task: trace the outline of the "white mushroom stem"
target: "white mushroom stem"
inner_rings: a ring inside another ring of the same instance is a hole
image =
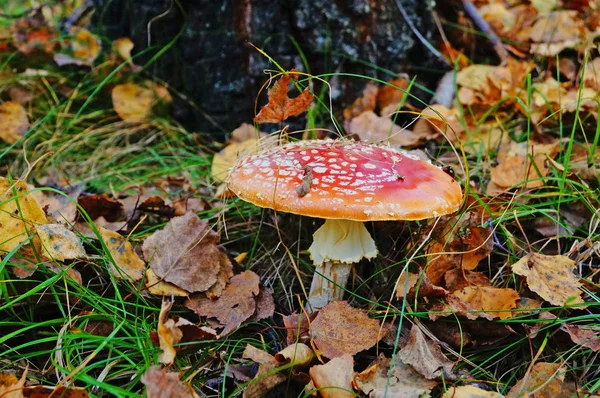
[[[316,271],[312,281],[308,300],[311,311],[322,308],[329,302],[342,299],[343,295],[353,264],[364,258],[370,259],[376,257],[378,252],[374,241],[362,222],[347,220],[327,219],[323,225],[313,234],[313,242],[309,249],[311,257],[316,267]]]

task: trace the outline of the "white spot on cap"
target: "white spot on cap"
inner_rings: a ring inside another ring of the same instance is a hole
[[[327,168],[325,167],[314,167],[313,170],[315,173],[325,173],[327,170]]]
[[[364,200],[366,202],[371,202],[373,198],[371,197],[365,197]]]
[[[377,166],[370,163],[366,163],[364,166],[365,168],[372,169],[376,169],[377,167]]]

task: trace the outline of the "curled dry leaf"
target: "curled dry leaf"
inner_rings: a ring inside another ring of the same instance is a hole
[[[305,112],[312,103],[313,99],[313,95],[306,88],[301,94],[291,100],[288,96],[288,86],[292,78],[297,81],[297,72],[291,71],[282,76],[268,91],[269,103],[263,107],[253,120],[257,123],[280,123],[290,117],[298,115]]]
[[[431,380],[427,380],[410,366],[405,364],[401,360],[396,360],[394,366],[390,369],[391,360],[380,354],[377,360],[364,371],[356,375],[354,379],[354,383],[360,391],[372,398],[398,397],[409,398],[420,398],[426,396],[437,383]]]
[[[55,54],[54,61],[60,66],[72,64],[75,65],[80,65],[91,66],[100,53],[102,48],[100,39],[84,28],[75,28],[71,31],[72,35],[66,47],[59,53]]]
[[[352,356],[347,353],[331,360],[326,365],[316,365],[310,368],[309,374],[315,387],[319,390],[319,395],[324,398],[350,398],[355,396],[352,387],[352,382],[354,375],[353,367],[354,363]]]
[[[189,398],[199,398],[191,386],[185,383],[180,380],[180,374],[177,372],[168,372],[166,369],[159,366],[153,366],[147,369],[140,381],[146,386],[146,390],[147,398],[164,398],[168,397]]]
[[[529,397],[537,398],[556,397],[560,397],[565,376],[565,372],[561,370],[561,363],[555,363],[537,362],[532,368],[530,372],[522,379],[518,381],[516,385],[510,390],[506,398]]]
[[[246,271],[232,277],[219,298],[215,300],[198,296],[193,298],[185,304],[187,307],[195,312],[200,316],[217,319],[220,326],[224,328],[220,336],[226,335],[238,327],[245,321],[253,315],[256,309],[256,304],[255,297],[259,292],[259,277],[253,271]]]
[[[78,258],[85,258],[86,254],[80,238],[61,224],[36,225],[36,231],[41,243],[42,252],[46,257],[60,261],[70,260]]]
[[[102,227],[98,227],[100,235],[113,259],[115,264],[108,262],[111,273],[116,277],[121,278],[125,276],[134,280],[139,280],[143,277],[146,267],[145,263],[134,250],[132,245],[122,236],[118,233],[114,232]]]
[[[371,348],[385,335],[385,331],[380,327],[379,322],[373,319],[369,318],[365,312],[352,307],[345,301],[333,301],[322,308],[315,319],[310,325],[310,333],[319,351],[325,356],[329,358],[333,358],[348,354],[353,355],[361,351]]]
[[[10,144],[17,142],[22,137],[23,137],[29,128],[29,122],[27,113],[23,106],[20,103],[12,101],[8,101],[0,105],[0,139]]]
[[[243,358],[249,359],[259,364],[258,370],[253,382],[249,384],[243,394],[243,398],[259,398],[263,396],[269,391],[282,382],[286,380],[286,376],[279,373],[265,374],[271,372],[279,366],[274,357],[266,352],[248,344],[245,349],[242,355]]]
[[[115,86],[112,91],[112,100],[114,109],[121,119],[129,123],[138,123],[148,119],[155,104],[159,102],[171,103],[172,99],[166,88],[147,82],[146,84],[149,88],[142,87],[133,83],[128,83]]]
[[[309,365],[312,360],[314,356],[314,352],[310,347],[305,344],[301,343],[297,343],[288,346],[284,349],[275,355],[275,361],[279,364],[283,364],[292,363],[294,368],[301,368]]]
[[[469,385],[465,385],[467,386],[451,387],[443,394],[442,398],[503,398],[504,396],[496,392],[492,391],[487,391],[477,387]]]
[[[35,225],[46,224],[47,220],[46,215],[35,200],[32,194],[28,192],[28,186],[22,181],[12,183],[6,178],[0,177],[0,253],[5,252],[9,252],[17,247],[28,238]]]
[[[519,294],[511,288],[499,288],[491,286],[468,286],[460,290],[454,292],[454,295],[459,298],[464,302],[468,303],[473,310],[483,311],[493,317],[497,317],[501,319],[506,319],[512,317],[512,313],[510,310],[517,307],[517,302],[520,298]]]
[[[94,195],[80,195],[77,200],[78,204],[87,213],[91,220],[95,220],[102,216],[107,222],[114,222],[118,220],[122,217],[124,210],[123,204],[119,201],[115,200],[104,194],[98,194]]]
[[[176,351],[173,345],[180,341],[182,336],[181,330],[174,327],[170,327],[166,325],[168,315],[173,303],[173,301],[163,300],[159,316],[157,332],[160,346],[162,353],[159,355],[158,360],[161,364],[169,365],[173,363],[176,356]]]
[[[208,227],[208,223],[200,218],[195,214],[190,212],[180,217],[175,217],[168,222],[164,228],[155,232],[144,241],[143,248],[144,257],[149,263],[152,270],[161,278],[189,292],[202,292],[207,290],[215,284],[220,270],[221,253],[217,246],[218,235]]]
[[[401,361],[412,366],[415,370],[428,379],[433,379],[443,377],[451,380],[455,379],[452,369],[454,365],[442,352],[438,344],[429,339],[427,339],[417,325],[413,325],[411,329],[409,339],[406,345],[397,353]]]
[[[350,121],[347,128],[349,134],[357,136],[362,141],[377,143],[388,142],[392,145],[406,147],[413,147],[422,144],[429,136],[420,135],[394,124],[391,118],[387,116],[379,116],[372,111],[365,111]]]
[[[526,278],[529,288],[549,303],[560,306],[568,304],[574,304],[583,303],[580,290],[581,284],[573,273],[576,267],[574,261],[565,256],[559,255],[546,255],[535,253],[531,253],[512,265],[513,272]]]

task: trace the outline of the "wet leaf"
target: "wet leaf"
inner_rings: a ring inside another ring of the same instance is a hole
[[[194,311],[200,316],[204,316],[218,320],[219,324],[223,329],[220,336],[225,336],[238,327],[245,321],[253,315],[256,309],[256,303],[255,298],[259,293],[259,277],[253,271],[246,271],[232,277],[219,298],[215,300],[203,297],[196,296],[186,303],[186,307]]]
[[[218,235],[208,227],[208,223],[192,213],[188,213],[183,216],[171,219],[164,228],[155,232],[144,241],[143,248],[144,257],[156,275],[173,284],[189,292],[202,292],[207,290],[217,282],[217,277],[220,271],[221,253],[217,246]]]
[[[418,326],[413,325],[411,329],[409,339],[406,345],[398,352],[398,356],[403,362],[412,366],[415,370],[428,379],[433,379],[443,377],[446,379],[456,379],[452,372],[454,365],[442,352],[438,344],[426,338]]]
[[[171,397],[186,398],[198,398],[197,394],[193,391],[192,387],[180,380],[180,374],[177,372],[168,372],[166,369],[159,366],[149,367],[141,378],[141,382],[146,386],[146,390],[147,398],[167,398]]]
[[[329,358],[333,358],[348,354],[353,355],[361,351],[371,348],[385,335],[385,331],[380,327],[379,322],[373,319],[369,318],[365,312],[352,307],[345,301],[333,301],[322,308],[315,319],[310,325],[310,333],[317,347],[322,354]]]
[[[475,386],[467,385],[468,386],[450,387],[444,394],[441,398],[503,398],[504,396],[496,392],[484,390]]]
[[[10,144],[17,142],[22,137],[23,137],[29,128],[29,122],[27,113],[23,106],[17,102],[12,101],[8,101],[0,105],[0,139]]]
[[[76,29],[73,29],[71,33],[72,35],[67,44],[60,53],[55,54],[54,61],[60,66],[68,65],[72,64],[75,65],[92,66],[93,63],[99,55],[102,49],[100,39],[84,28],[80,28]]]
[[[565,375],[564,371],[561,371],[561,363],[555,363],[539,362],[534,365],[530,372],[511,389],[506,397],[509,398],[514,398],[526,396],[537,398],[556,397],[560,396]]]
[[[354,362],[352,356],[348,354],[331,359],[326,365],[316,365],[310,368],[309,374],[316,388],[319,389],[319,395],[324,398],[350,398],[355,396],[352,387],[352,381],[354,376],[353,363]]]
[[[510,310],[517,307],[517,302],[520,297],[518,293],[512,289],[506,288],[499,288],[491,286],[469,286],[457,291],[453,294],[470,305],[471,309],[483,311],[488,314],[501,319],[506,319],[513,316]]]
[[[380,354],[379,358],[370,366],[364,371],[355,376],[354,382],[360,390],[371,398],[399,397],[408,398],[420,398],[426,396],[438,382],[426,379],[418,373],[411,366],[404,364],[401,360],[394,361],[395,363],[391,370],[390,365],[391,360]]]
[[[301,368],[309,365],[312,360],[314,356],[314,352],[310,347],[305,344],[301,343],[297,343],[288,346],[275,355],[275,361],[279,364],[285,364],[292,363],[295,368]]]
[[[149,118],[153,107],[160,102],[170,103],[172,99],[167,91],[164,87],[156,85],[150,82],[145,83],[149,88],[142,87],[133,83],[128,83],[115,86],[112,91],[112,100],[114,109],[121,119],[129,123],[139,123],[144,121]]]
[[[146,264],[134,250],[132,245],[124,237],[118,233],[114,232],[102,227],[98,227],[100,235],[112,257],[118,268],[115,268],[114,264],[109,261],[108,265],[111,272],[116,278],[122,278],[123,275],[136,281],[142,278],[146,269]]]
[[[288,86],[292,78],[297,80],[295,71],[291,71],[286,74],[282,75],[280,79],[268,90],[269,103],[263,107],[253,120],[257,123],[280,123],[290,117],[298,115],[305,112],[312,103],[313,99],[313,95],[306,88],[301,94],[291,100],[288,96]]]
[[[531,253],[512,265],[513,272],[526,278],[529,288],[549,303],[560,306],[568,304],[574,304],[583,303],[580,290],[581,284],[572,272],[576,269],[575,262],[567,257],[560,255],[556,255],[552,256],[535,253]]]
[[[409,130],[394,124],[390,117],[381,117],[377,115],[372,111],[365,111],[350,121],[347,128],[348,134],[357,136],[362,141],[374,143],[381,143],[388,142],[392,145],[404,147],[413,147],[419,145],[429,138],[427,135],[422,135],[416,134]]]
[[[61,224],[47,224],[36,226],[36,230],[41,243],[42,253],[49,258],[61,261],[69,260],[79,258],[85,258],[86,254],[80,238]]]
[[[43,211],[33,197],[32,193],[28,193],[28,186],[23,182],[16,182],[12,184],[7,178],[0,177],[0,252],[8,252],[14,249],[27,239],[30,233],[34,232],[33,229],[35,225],[46,224],[47,219]]]
[[[107,222],[114,222],[118,220],[122,217],[124,210],[123,205],[120,201],[112,199],[107,195],[103,194],[99,194],[95,195],[80,195],[77,200],[78,204],[86,211],[91,220],[95,220],[103,216]]]

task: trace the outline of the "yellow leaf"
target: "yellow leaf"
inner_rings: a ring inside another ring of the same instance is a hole
[[[44,224],[48,222],[45,214],[33,197],[28,191],[27,185],[23,182],[16,182],[13,187],[8,179],[0,177],[0,252],[8,252],[12,250],[28,238],[29,232],[35,225]]]
[[[215,181],[220,183],[225,181],[228,175],[229,171],[235,164],[240,156],[250,151],[258,146],[259,140],[251,138],[239,143],[235,142],[227,146],[214,156],[211,171],[211,175]]]
[[[36,226],[36,230],[41,243],[43,254],[51,259],[62,261],[87,257],[80,238],[61,224],[46,224]]]
[[[520,298],[518,293],[512,289],[506,288],[499,288],[491,286],[470,286],[458,291],[454,292],[454,295],[471,305],[472,309],[482,310],[491,315],[502,319],[506,319],[512,317],[512,313],[510,310],[517,307],[517,301]]]
[[[507,398],[518,398],[523,397],[538,398],[557,397],[561,396],[562,386],[566,372],[560,370],[561,363],[554,363],[538,362],[533,367],[530,372],[509,391]]]
[[[491,391],[487,391],[471,385],[464,385],[466,386],[452,387],[441,397],[444,398],[503,398],[504,396],[496,392]]]
[[[125,38],[120,38],[114,41],[113,44],[117,51],[120,57],[127,61],[131,62],[131,52],[134,47],[134,45],[130,38],[124,37]]]
[[[112,100],[114,109],[121,119],[130,123],[138,123],[148,119],[151,114],[152,109],[155,104],[160,101],[168,103],[172,101],[172,99],[166,88],[147,81],[148,89],[135,84],[129,83],[115,86],[112,91]]]
[[[21,104],[12,101],[8,101],[1,105],[0,106],[0,138],[10,144],[14,143],[20,139],[27,131],[29,127],[29,123],[27,113]]]
[[[176,297],[187,297],[189,293],[173,284],[160,279],[150,268],[146,272],[146,286],[151,294],[162,296],[170,296],[172,295]]]
[[[538,294],[541,298],[554,305],[559,305],[583,303],[580,290],[581,284],[573,273],[575,266],[575,262],[567,257],[560,255],[546,255],[535,253],[531,253],[512,265],[513,272],[519,275],[526,277],[529,288]]]
[[[114,232],[102,227],[98,227],[102,239],[119,269],[118,271],[111,262],[109,266],[111,273],[117,277],[122,277],[122,273],[134,280],[138,280],[143,277],[146,266],[144,262],[133,249],[132,245],[122,236],[118,233]]]

